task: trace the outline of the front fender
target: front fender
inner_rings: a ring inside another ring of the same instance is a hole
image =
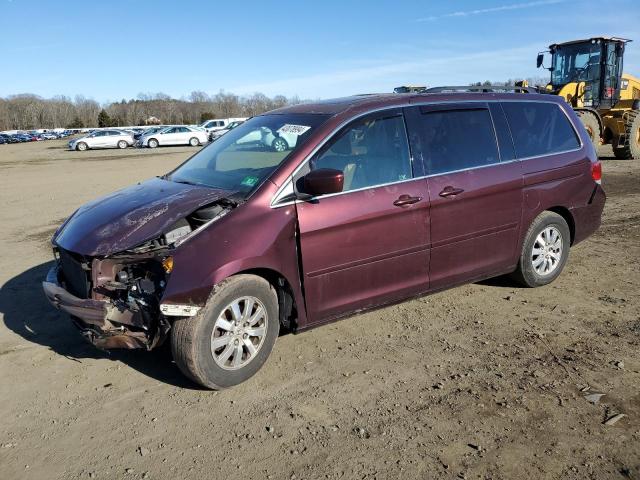
[[[291,286],[298,313],[298,325],[303,326],[306,322],[306,313],[300,278],[296,232],[296,220],[295,207],[291,205],[273,209],[261,202],[247,203],[242,205],[212,224],[204,231],[180,245],[172,253],[174,260],[173,270],[169,276],[162,300],[162,304],[180,304],[204,306],[214,286],[230,276],[250,270],[269,270],[283,277]]]

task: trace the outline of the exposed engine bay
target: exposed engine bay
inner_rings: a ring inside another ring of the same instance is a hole
[[[162,296],[173,269],[172,251],[180,245],[237,206],[237,202],[226,197],[199,208],[185,217],[178,220],[158,236],[127,250],[104,256],[87,256],[66,250],[57,244],[54,235],[53,244],[56,266],[49,274],[44,284],[45,292],[50,301],[58,308],[69,313],[84,337],[99,348],[139,348],[152,349],[164,341],[171,327],[169,316],[189,315],[189,312],[171,311],[162,312],[160,307]]]

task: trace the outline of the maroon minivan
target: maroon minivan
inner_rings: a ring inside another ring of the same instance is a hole
[[[253,118],[220,138],[167,174],[124,189],[80,207],[57,231],[52,240],[56,263],[42,285],[51,304],[69,314],[87,340],[101,348],[155,348],[169,336],[175,361],[185,374],[203,386],[224,389],[252,376],[265,362],[281,329],[298,332],[344,316],[465,283],[505,274],[530,287],[548,284],[561,274],[571,247],[598,229],[606,196],[600,186],[601,168],[590,139],[572,109],[558,97],[534,94],[451,93],[447,94],[366,95],[283,108]]]

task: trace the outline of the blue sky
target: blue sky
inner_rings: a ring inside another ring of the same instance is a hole
[[[535,55],[550,43],[598,35],[613,35],[636,40],[627,47],[625,71],[640,76],[640,0],[593,1],[535,0],[365,1],[361,0],[204,2],[195,0],[79,1],[0,0],[0,96],[29,92],[44,96],[81,94],[102,102],[136,97],[141,92],[162,92],[178,98],[198,89],[212,94],[222,90],[239,94],[259,92],[306,98],[327,98],[357,93],[390,91],[396,86],[409,83],[432,85],[463,84],[479,80],[503,80],[516,77],[547,76],[547,72],[535,69]]]

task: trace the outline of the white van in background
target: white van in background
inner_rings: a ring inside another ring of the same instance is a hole
[[[222,129],[227,127],[229,123],[236,121],[242,121],[246,120],[246,117],[237,117],[235,118],[217,119],[213,119],[207,120],[201,123],[199,127],[210,133],[214,131]]]

